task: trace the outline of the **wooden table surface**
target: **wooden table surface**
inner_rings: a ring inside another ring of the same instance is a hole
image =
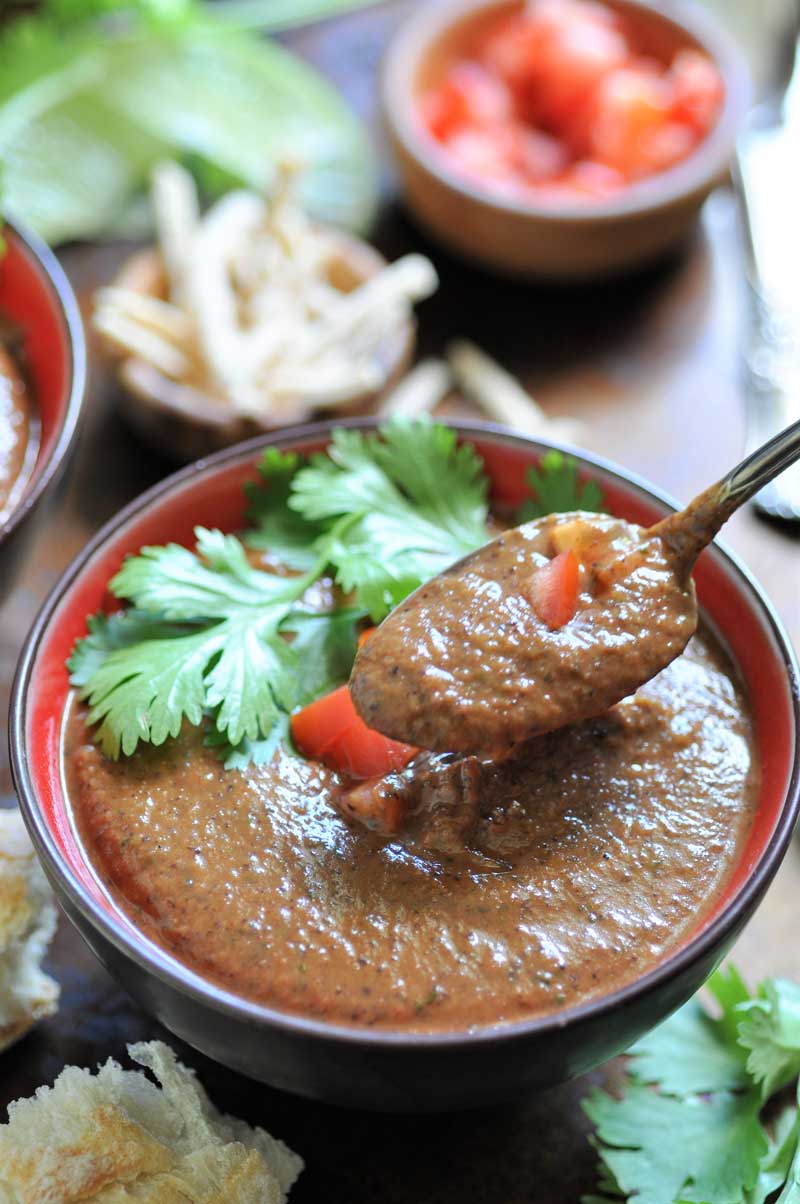
[[[421,309],[421,351],[434,354],[455,334],[473,338],[520,376],[549,412],[578,415],[588,427],[587,445],[684,499],[727,469],[744,451],[744,416],[739,382],[740,268],[735,214],[730,196],[720,192],[708,203],[699,236],[676,261],[634,278],[600,287],[556,290],[502,282],[447,257],[411,226],[393,199],[389,165],[384,178],[385,201],[374,239],[390,258],[416,248],[431,254],[441,274],[441,291]],[[615,1067],[503,1108],[437,1118],[393,1118],[333,1110],[271,1091],[228,1072],[170,1038],[131,1002],[94,959],[64,919],[47,964],[62,986],[61,1010],[0,1061],[0,1107],[53,1079],[67,1061],[90,1066],[109,1056],[123,1058],[126,1042],[159,1036],[170,1040],[197,1070],[219,1106],[279,1134],[304,1156],[308,1165],[291,1198],[296,1202],[436,1204],[465,1199],[474,1204],[571,1203],[592,1186],[593,1159],[578,1101],[591,1083],[605,1080]],[[116,417],[114,382],[92,346],[90,391],[82,437],[66,488],[42,525],[13,595],[0,612],[0,716],[5,714],[14,665],[33,613],[58,574],[100,524],[172,467],[142,446]],[[406,5],[396,4],[320,26],[293,37],[294,44],[338,83],[379,132],[374,110],[374,78],[381,49]],[[795,900],[800,892],[800,857],[794,845],[758,913],[736,947],[735,958],[749,980],[776,973],[800,977],[800,945],[795,938]],[[800,637],[800,560],[796,534],[766,525],[748,511],[732,520],[725,537],[763,583],[796,643]],[[61,256],[86,312],[91,291],[110,277],[125,247],[68,247]],[[0,742],[0,798],[11,793],[4,737]]]

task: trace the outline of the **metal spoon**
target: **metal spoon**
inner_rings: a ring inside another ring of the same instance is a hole
[[[358,652],[349,684],[356,707],[368,725],[394,738],[437,751],[500,755],[522,740],[601,713],[636,690],[682,652],[697,626],[697,608],[691,573],[695,560],[733,512],[800,455],[800,420],[770,440],[683,509],[646,530],[602,514],[551,515],[506,532],[416,590],[396,608]],[[576,536],[589,539],[577,611],[562,627],[548,627],[537,610],[535,578],[563,539]]]

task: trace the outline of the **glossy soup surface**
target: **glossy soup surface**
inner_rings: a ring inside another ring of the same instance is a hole
[[[546,1014],[602,994],[633,980],[685,940],[712,907],[727,882],[750,827],[760,782],[749,709],[725,656],[703,630],[680,657],[639,692],[600,717],[528,742],[503,764],[479,764],[479,820],[467,848],[452,849],[415,828],[388,838],[347,822],[332,804],[342,785],[335,773],[284,753],[266,767],[226,772],[195,731],[159,751],[148,748],[119,763],[108,762],[91,742],[79,708],[74,708],[65,731],[65,773],[76,824],[92,863],[123,911],[180,960],[234,993],[293,1012],[346,1024],[423,1030],[458,1029]],[[446,757],[429,763],[421,780],[422,798],[441,805],[453,766]]]

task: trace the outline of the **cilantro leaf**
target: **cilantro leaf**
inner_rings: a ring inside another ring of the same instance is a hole
[[[291,646],[297,666],[294,683],[293,707],[305,705],[346,681],[350,673],[357,648],[357,624],[365,615],[364,609],[344,608],[329,615],[295,610],[283,625],[282,632],[293,635]]]
[[[800,1073],[800,988],[784,980],[766,980],[753,998],[734,966],[713,974],[706,986],[722,1013],[713,1018],[697,996],[631,1048],[627,1082],[619,1100],[597,1092],[585,1102],[585,1111],[597,1124],[598,1194],[584,1198],[584,1204],[610,1204],[613,1199],[633,1197],[638,1204],[763,1204],[783,1187],[779,1204],[800,1204],[800,1109],[793,1104],[772,1115],[768,1132],[757,1118],[765,1099]]]
[[[196,528],[197,553],[175,544],[142,548],[137,556],[128,557],[108,587],[116,597],[130,601],[138,608],[157,612],[171,620],[227,618],[296,594],[291,579],[287,588],[287,579],[253,568],[248,561],[242,544],[236,537],[203,528]]]
[[[756,998],[740,1005],[739,1042],[748,1051],[747,1070],[761,1088],[762,1096],[765,1100],[800,1074],[800,985],[784,979],[765,980],[759,987]]]
[[[90,680],[78,693],[89,702],[88,722],[99,725],[96,737],[103,751],[112,758],[133,752],[141,740],[158,745],[179,734],[184,718],[192,725],[201,724],[205,702],[204,675],[210,661],[221,653],[225,640],[225,623],[178,637],[156,637],[112,651],[94,672]]]
[[[270,763],[280,744],[290,748],[289,714],[281,711],[268,736],[252,740],[246,737],[236,746],[232,745],[226,734],[213,727],[206,732],[204,743],[217,751],[225,769],[235,769],[242,770],[251,765],[260,765]]]
[[[636,1081],[645,1084],[658,1084],[665,1093],[680,1095],[734,1089],[749,1085],[745,1052],[727,1032],[721,1021],[712,1019],[696,996],[655,1029],[637,1042],[629,1051],[632,1056],[629,1072]]]
[[[282,714],[295,703],[299,654],[280,632],[310,582],[307,577],[285,578],[252,567],[238,538],[198,527],[196,553],[175,544],[147,548],[127,559],[109,586],[115,596],[132,602],[134,609],[125,616],[92,620],[87,638],[79,642],[70,661],[73,683],[90,705],[89,722],[98,725],[97,740],[110,757],[132,753],[141,740],[158,745],[179,733],[184,720],[198,726],[209,712],[231,748],[270,737]],[[174,620],[184,621],[186,628],[175,628]],[[323,627],[329,617],[321,615],[318,622]]]
[[[328,454],[315,455],[294,477],[289,505],[309,522],[328,522],[327,551],[338,584],[378,621],[415,587],[487,541],[487,480],[477,453],[470,445],[457,446],[455,430],[426,420],[393,419],[375,435],[343,429],[335,430]]]
[[[714,972],[706,983],[706,987],[721,1009],[721,1013],[718,1023],[721,1031],[725,1033],[729,1041],[739,1043],[739,1028],[741,1021],[741,1005],[750,1001],[751,994],[733,963]]]
[[[791,1146],[792,1136],[795,1140],[794,1155],[785,1178],[782,1191],[774,1204],[800,1204],[800,1144],[797,1137],[797,1121],[794,1130],[786,1135],[776,1152],[772,1174],[765,1173],[766,1186],[778,1179],[788,1152]],[[762,1200],[757,1200],[753,1204],[762,1204]]]
[[[253,529],[245,533],[244,540],[249,547],[271,553],[271,557],[289,568],[304,571],[311,569],[318,559],[315,542],[322,529],[319,523],[308,521],[288,505],[293,480],[304,462],[297,453],[285,453],[276,448],[267,448],[258,467],[262,480],[258,483],[249,482],[244,486],[249,505],[245,516]]]
[[[163,618],[158,614],[130,609],[109,614],[100,613],[90,616],[87,620],[88,635],[77,642],[67,663],[72,684],[79,688],[87,686],[110,653],[162,635],[184,635],[188,629],[178,625],[165,625]]]
[[[796,1106],[788,1106],[778,1117],[773,1126],[773,1132],[769,1142],[768,1150],[762,1158],[756,1183],[746,1197],[746,1204],[762,1204],[785,1184],[797,1155],[800,1138],[800,1112]],[[800,1198],[799,1194],[795,1199],[795,1204]],[[787,1198],[782,1196],[784,1204]]]
[[[756,1091],[737,1094],[721,1092],[704,1099],[693,1096],[682,1098],[661,1095],[644,1086],[631,1085],[619,1101],[597,1090],[582,1103],[585,1111],[597,1128],[599,1156],[624,1195],[635,1194],[636,1204],[739,1204],[757,1181],[761,1161],[768,1149],[766,1136],[758,1118],[760,1100]]]
[[[292,659],[292,678],[288,684],[292,698],[285,697],[286,710],[279,713],[267,737],[253,739],[246,735],[236,746],[232,744],[228,734],[213,727],[206,735],[206,744],[219,752],[226,769],[242,769],[251,764],[264,764],[271,760],[279,744],[292,748],[289,724],[289,711],[306,704],[342,684],[348,678],[357,647],[357,625],[365,613],[353,607],[327,613],[293,611],[282,627],[282,634],[289,636]]]
[[[269,758],[288,731],[286,715],[345,680],[354,660],[357,624],[367,613],[376,622],[418,585],[488,540],[488,480],[480,457],[470,444],[458,445],[455,430],[432,421],[395,418],[371,434],[341,428],[333,432],[330,450],[306,460],[296,454],[268,449],[259,466],[260,480],[246,486],[250,530],[243,538],[197,527],[194,551],[177,544],[145,548],[127,559],[109,585],[113,595],[131,604],[124,614],[91,618],[87,636],[77,644],[70,659],[71,680],[87,703],[101,748],[111,757],[132,753],[141,740],[157,744],[178,735],[184,723],[208,725],[207,738],[231,767]],[[321,614],[311,613],[305,593],[321,576],[331,573],[353,604]],[[281,572],[252,564],[247,547],[267,552]],[[564,474],[548,459],[541,472]],[[574,465],[567,465],[567,478],[575,484]]]
[[[538,468],[529,468],[526,479],[535,494],[520,507],[516,519],[517,523],[523,523],[549,514],[582,510],[592,512],[602,512],[604,503],[604,494],[598,483],[592,480],[579,482],[578,465],[575,458],[554,449],[543,455]]]

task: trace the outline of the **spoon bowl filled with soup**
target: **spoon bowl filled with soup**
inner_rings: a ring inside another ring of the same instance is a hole
[[[41,612],[23,654],[14,693],[11,735],[15,780],[31,830],[61,902],[94,950],[139,1000],[179,1036],[226,1064],[286,1090],[352,1105],[408,1111],[466,1106],[568,1078],[619,1052],[688,997],[719,961],[757,904],[785,851],[798,810],[796,665],[782,628],[745,570],[717,545],[702,553],[678,613],[698,625],[685,650],[639,689],[585,718],[473,756],[400,730],[385,735],[369,725],[346,685],[356,656],[367,656],[383,619],[442,570],[553,510],[552,499],[608,536],[630,524],[649,529],[672,510],[668,501],[615,467],[490,427],[364,421],[300,428],[232,449],[173,476],[124,510],[73,563]],[[421,650],[408,645],[383,664],[387,681]]]

